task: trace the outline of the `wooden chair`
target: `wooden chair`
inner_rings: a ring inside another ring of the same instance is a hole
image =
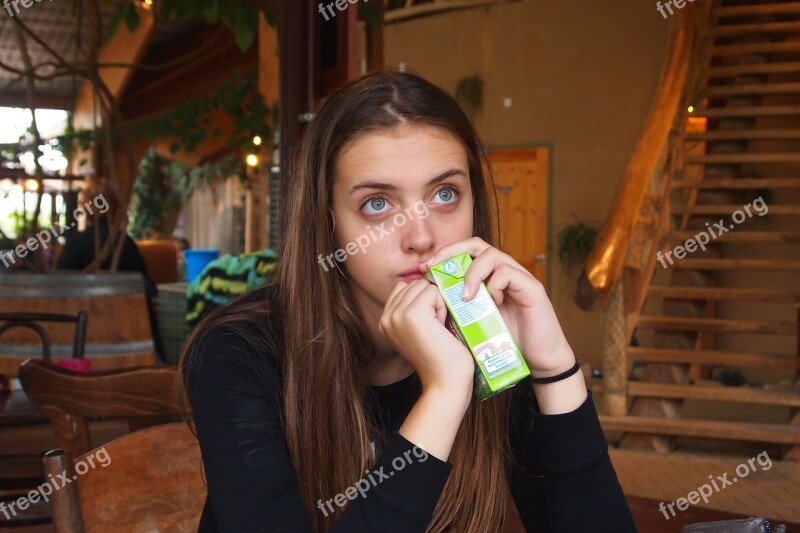
[[[175,365],[142,367],[87,373],[79,373],[61,368],[41,360],[28,359],[19,367],[19,378],[26,395],[48,414],[56,435],[58,445],[76,457],[92,449],[87,419],[94,418],[128,419],[128,427],[131,432],[153,424],[180,420],[181,409],[177,394],[177,369]]]
[[[154,284],[173,283],[177,282],[178,278],[178,273],[177,264],[178,254],[175,246],[171,240],[143,240],[135,242],[144,260],[149,278]]]
[[[45,313],[21,313],[17,312],[7,313],[0,313],[0,335],[13,328],[23,328],[32,330],[38,335],[42,346],[42,360],[50,361],[51,351],[51,343],[50,336],[41,323],[75,323],[75,330],[71,358],[84,358],[87,320],[87,312],[80,310],[75,315],[67,314]],[[9,364],[0,364],[0,373],[8,373],[15,375],[18,364],[10,360]],[[12,366],[15,371],[11,372]]]
[[[53,523],[56,533],[173,532],[196,532],[207,492],[203,476],[201,456],[198,441],[184,422],[156,426],[128,434],[82,456],[73,461],[68,451],[56,450],[47,453],[43,459],[44,470],[48,479],[74,479],[74,481],[50,493]]]

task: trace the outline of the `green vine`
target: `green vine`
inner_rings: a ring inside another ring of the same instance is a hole
[[[224,111],[234,119],[233,134],[227,141],[230,146],[244,147],[249,145],[256,134],[267,139],[271,136],[270,120],[272,112],[266,105],[257,87],[257,79],[255,73],[243,78],[235,71],[218,88],[212,95],[186,102],[154,119],[132,125],[127,128],[132,139],[143,138],[149,139],[162,138],[174,136],[176,140],[170,146],[170,151],[174,153],[180,150],[190,152],[208,139],[209,135],[213,138],[219,138],[223,132],[218,128],[210,132],[211,115],[217,108]]]
[[[251,145],[253,137],[258,135],[265,139],[270,139],[272,135],[271,125],[277,112],[277,103],[271,109],[266,105],[257,87],[257,79],[255,74],[243,77],[234,71],[211,95],[188,101],[156,117],[147,120],[126,125],[127,134],[131,140],[142,139],[150,140],[168,138],[174,139],[169,148],[173,154],[180,151],[191,152],[210,138],[218,138],[223,134],[219,128],[209,131],[212,113],[220,108],[233,118],[233,131],[226,143],[233,148],[247,149]],[[79,130],[68,129],[55,140],[59,148],[68,158],[73,154],[74,146],[80,146],[82,150],[87,151],[93,142],[99,142],[102,132],[95,130]]]
[[[224,24],[232,33],[237,44],[241,51],[247,51],[254,42],[258,33],[258,12],[249,0],[158,0],[154,5],[154,19],[172,21],[193,18],[201,18],[209,25],[220,23]],[[134,31],[140,23],[140,18],[133,2],[125,2],[111,20],[109,35],[109,39],[113,36],[120,23],[124,22],[129,31]],[[277,23],[275,15],[264,15],[266,22],[274,27]]]
[[[196,188],[205,186],[217,179],[224,179],[235,175],[246,185],[248,185],[245,165],[239,155],[235,154],[211,163],[207,163],[193,168],[178,162],[158,156],[153,148],[149,148],[140,163],[138,174],[133,185],[133,192],[129,208],[129,233],[133,238],[142,239],[157,235],[163,236],[172,229],[165,226],[169,219],[190,197]]]

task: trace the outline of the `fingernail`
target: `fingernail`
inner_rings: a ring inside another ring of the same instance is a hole
[[[469,290],[468,291],[468,286],[465,284],[463,288],[461,296],[462,300],[466,298],[468,294]]]

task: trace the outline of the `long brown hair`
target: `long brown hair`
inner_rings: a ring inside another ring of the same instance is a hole
[[[274,282],[273,313],[280,315],[285,351],[268,355],[279,359],[283,373],[283,407],[285,436],[302,496],[316,532],[327,530],[336,516],[322,516],[315,503],[352,485],[374,464],[370,446],[373,424],[364,404],[369,387],[361,368],[376,351],[346,277],[336,269],[327,271],[316,264],[319,254],[326,256],[337,248],[329,208],[331,203],[335,161],[344,146],[360,135],[410,124],[434,126],[447,130],[464,145],[467,154],[472,194],[474,199],[473,234],[491,243],[495,242],[492,209],[482,166],[483,151],[473,127],[457,103],[444,91],[420,77],[407,72],[385,71],[366,75],[342,87],[326,100],[304,135],[285,202],[286,229]],[[506,472],[508,394],[502,394],[482,402],[473,399],[458,431],[450,457],[453,468],[427,531],[489,532],[502,530],[507,493]],[[237,320],[229,310],[201,323],[193,339],[216,323]],[[182,364],[193,349],[190,341]]]

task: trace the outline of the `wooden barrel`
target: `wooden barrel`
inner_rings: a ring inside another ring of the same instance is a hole
[[[154,343],[149,318],[143,278],[138,272],[87,274],[58,272],[46,274],[16,273],[0,273],[0,311],[8,313],[21,312],[57,313],[74,315],[82,309],[88,314],[84,357],[92,359],[92,370],[116,369],[155,363]],[[6,331],[0,338],[0,373],[15,375],[19,364],[27,358],[42,356],[41,341],[34,332],[26,328],[15,327]],[[71,357],[75,330],[74,324],[42,323],[51,341],[51,360]]]

